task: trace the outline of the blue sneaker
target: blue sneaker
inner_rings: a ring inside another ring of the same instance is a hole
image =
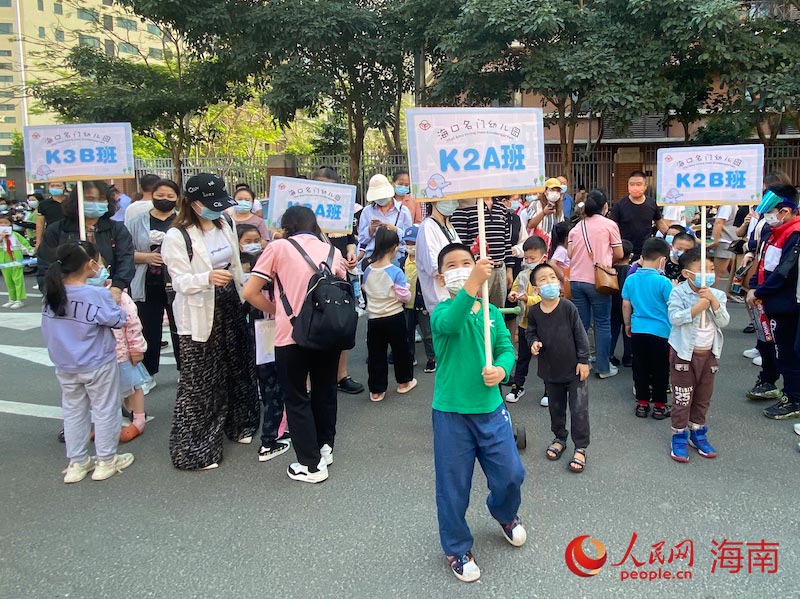
[[[480,577],[480,571],[470,551],[466,554],[458,556],[446,556],[450,566],[455,576],[460,580],[466,582],[472,582],[477,581]]]
[[[678,433],[673,434],[671,445],[671,456],[673,460],[684,463],[689,461],[688,446],[688,438],[689,434],[688,431],[683,431]]]
[[[717,456],[717,452],[708,441],[706,436],[708,428],[704,426],[698,429],[690,431],[689,444],[696,449],[701,456],[707,458],[713,458]]]

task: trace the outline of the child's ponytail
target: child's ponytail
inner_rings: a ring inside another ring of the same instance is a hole
[[[67,296],[64,281],[64,277],[81,271],[87,262],[98,258],[98,252],[92,243],[84,241],[70,241],[59,246],[56,250],[56,260],[49,268],[45,277],[45,294],[44,303],[56,316],[66,316]]]

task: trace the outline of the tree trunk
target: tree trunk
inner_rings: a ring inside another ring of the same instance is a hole
[[[395,136],[396,130],[393,130],[391,134],[390,133],[387,126],[383,126],[379,128],[383,135],[387,150],[387,154],[391,156],[398,153],[398,145],[396,145],[394,140]]]
[[[361,162],[366,132],[366,127],[364,121],[363,116],[356,114],[352,120],[352,125],[351,142],[349,148],[349,177],[348,183],[352,185],[358,185],[361,172]]]
[[[558,117],[558,123],[560,145],[561,163],[562,172],[567,173],[568,179],[571,179],[572,162],[572,146],[569,141],[568,126],[566,115],[566,98],[564,97],[559,99],[556,105]],[[574,133],[572,138],[574,141]],[[551,175],[548,172],[547,176]]]
[[[690,140],[690,124],[688,121],[684,120],[681,123],[683,127],[684,131],[684,140],[687,144]]]

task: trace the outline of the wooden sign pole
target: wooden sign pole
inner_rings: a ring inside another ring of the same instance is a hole
[[[86,241],[86,221],[84,211],[84,195],[83,182],[78,180],[77,185],[77,205],[79,225],[79,233],[81,241]]]
[[[484,336],[486,368],[490,368],[493,364],[491,333],[491,323],[489,309],[489,286],[488,281],[483,283],[481,292],[482,296],[481,298],[484,324]],[[484,210],[485,203],[483,197],[479,198],[477,207],[479,236],[480,258],[483,259],[487,258],[486,243],[485,217]]]

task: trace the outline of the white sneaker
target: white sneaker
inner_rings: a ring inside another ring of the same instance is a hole
[[[142,390],[144,395],[148,395],[151,390],[157,386],[157,383],[154,377],[152,377],[142,385]]]
[[[22,308],[25,305],[23,301],[17,301],[13,302],[9,307],[9,309],[14,310]]]
[[[133,454],[129,453],[117,454],[113,459],[105,461],[97,461],[95,465],[95,469],[92,475],[92,480],[98,481],[107,479],[116,474],[121,472],[132,464],[134,460]]]
[[[471,553],[461,556],[446,556],[449,562],[451,570],[458,579],[464,582],[475,582],[480,578],[481,574],[480,570]]]
[[[332,465],[333,461],[333,451],[332,447],[325,443],[320,449],[321,458],[325,461],[326,467]]]
[[[238,443],[243,444],[248,444],[248,445],[252,443],[253,438],[252,436],[248,436],[238,440]]]
[[[762,357],[760,355],[755,358],[752,361],[753,364],[759,367],[761,367],[763,362],[762,359]]]
[[[549,399],[547,395],[545,395],[541,398],[540,402],[540,406],[544,407],[548,407],[549,405]]]
[[[328,470],[324,460],[322,458],[319,463],[317,472],[309,472],[308,468],[298,463],[292,463],[287,470],[287,475],[293,480],[315,484],[327,480],[328,476]]]
[[[86,461],[82,463],[70,463],[67,469],[62,472],[65,474],[64,483],[70,484],[79,482],[85,478],[95,467],[95,462],[91,457],[87,457]]]
[[[527,534],[522,521],[517,517],[512,524],[507,526],[502,526],[504,536],[509,543],[516,547],[520,547],[525,544],[527,538]],[[511,530],[507,529],[511,526]]]
[[[760,353],[757,348],[752,348],[750,349],[744,350],[742,355],[746,358],[751,359],[751,360],[757,358],[755,357],[759,357]]]
[[[416,330],[415,333],[415,343],[420,343],[422,342],[422,338],[418,330]]]
[[[796,423],[798,424],[794,424],[794,432],[798,435],[800,435],[800,423]]]
[[[2,308],[10,308],[15,302],[13,301],[9,301],[1,305]]]
[[[608,373],[597,373],[597,376],[601,379],[606,379],[617,375],[619,371],[617,367],[610,365],[610,368]]]

